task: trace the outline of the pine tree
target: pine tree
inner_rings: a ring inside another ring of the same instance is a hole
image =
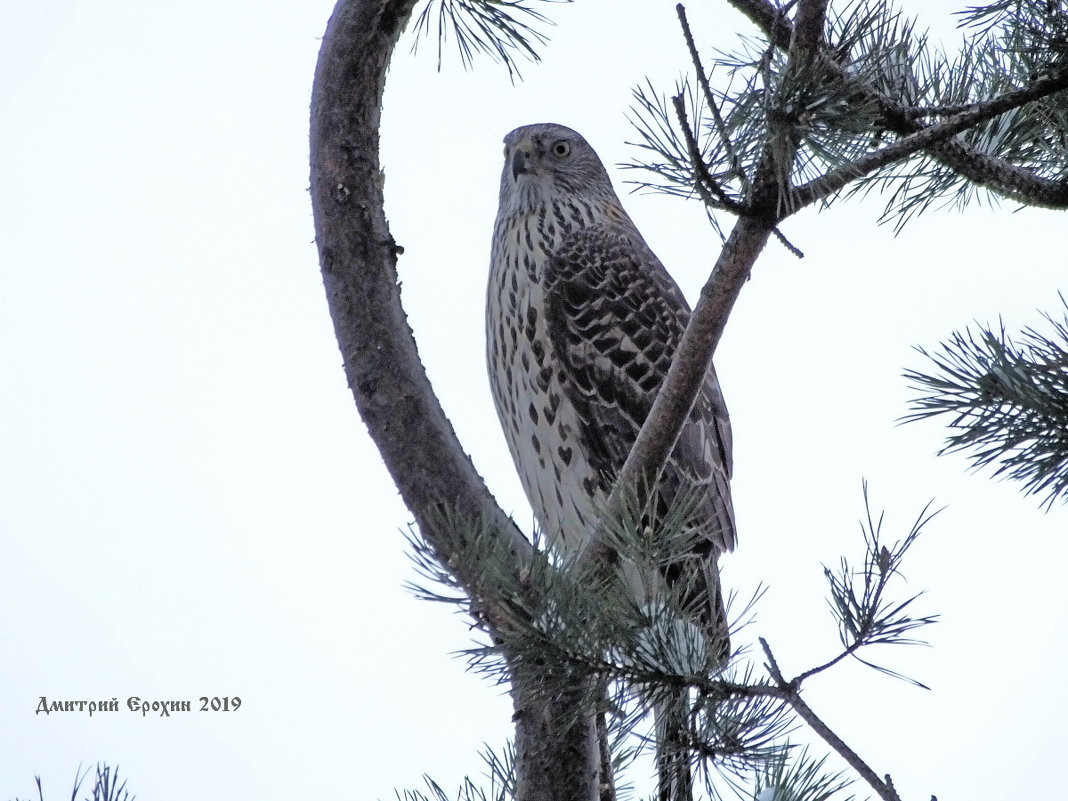
[[[603,520],[603,551],[577,563],[563,562],[520,531],[493,501],[461,447],[429,386],[401,308],[395,267],[398,253],[384,219],[377,133],[385,70],[416,0],[339,0],[324,38],[312,97],[312,195],[324,282],[353,397],[418,526],[411,545],[426,579],[419,593],[461,605],[485,637],[469,654],[472,668],[509,685],[517,709],[515,747],[487,757],[494,783],[488,791],[471,782],[458,793],[461,799],[615,799],[617,773],[654,738],[646,712],[659,694],[686,687],[694,703],[687,734],[707,794],[734,788],[740,797],[805,801],[839,796],[858,780],[885,801],[901,801],[890,777],[877,775],[802,699],[804,681],[848,659],[868,660],[870,644],[912,644],[936,616],[915,611],[917,596],[901,596],[896,582],[905,555],[933,514],[927,508],[897,540],[887,537],[865,498],[864,557],[825,571],[842,650],[795,677],[783,674],[770,644],[760,641],[762,654],[735,654],[726,666],[709,664],[699,637],[669,593],[638,609],[617,591],[612,552],[639,563],[655,549],[685,546],[671,524],[650,533],[633,499],[644,477],[660,472],[739,295],[765,245],[773,238],[800,256],[778,226],[808,205],[831,206],[864,192],[886,196],[884,218],[899,226],[945,202],[963,205],[987,195],[1050,208],[1068,208],[1068,7],[1052,0],[1005,0],[962,11],[960,22],[972,35],[952,57],[935,50],[886,0],[857,0],[832,7],[827,0],[729,0],[756,28],[736,51],[703,62],[699,38],[679,5],[680,43],[690,51],[694,74],[667,98],[651,85],[636,89],[634,115],[646,185],[701,201],[724,243],[661,393],[617,483]],[[1004,470],[1052,498],[1065,490],[1065,346],[1026,334],[1023,347],[986,331],[956,336],[935,359],[939,374],[908,374],[928,395],[916,401],[913,417],[949,412],[960,431],[948,448],[977,447],[979,464],[1004,459]],[[512,74],[547,41],[539,27],[549,0],[434,0],[420,14],[416,28],[458,45],[465,64],[482,52],[504,63]],[[849,765],[849,775],[827,769],[823,757],[790,747],[787,734],[794,725],[806,725]],[[427,791],[407,791],[405,799],[445,799],[448,795],[429,780]],[[734,627],[744,624],[752,603],[731,605]],[[583,722],[592,714],[604,720],[592,738]]]

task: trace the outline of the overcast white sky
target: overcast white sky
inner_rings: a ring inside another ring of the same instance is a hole
[[[314,62],[332,2],[37,0],[6,4],[0,44],[0,607],[0,797],[30,796],[38,773],[50,799],[65,795],[78,763],[117,762],[139,798],[389,798],[428,771],[447,787],[481,768],[476,752],[508,737],[510,704],[449,654],[471,642],[465,622],[446,609],[414,600],[401,585],[412,577],[401,534],[409,520],[346,389],[321,287],[307,192],[307,110]],[[801,262],[771,243],[741,298],[716,359],[734,422],[740,549],[725,562],[727,581],[745,594],[762,581],[770,587],[751,634],[768,638],[787,671],[798,672],[834,653],[836,631],[825,607],[821,565],[860,551],[861,478],[901,536],[928,499],[946,507],[906,565],[910,591],[928,590],[920,610],[945,616],[929,633],[933,647],[878,655],[933,687],[929,693],[851,665],[811,682],[808,700],[880,773],[891,772],[904,798],[1033,798],[1059,795],[1068,715],[1064,508],[1044,514],[1013,485],[966,473],[964,459],[934,456],[944,434],[938,423],[896,427],[909,396],[901,370],[923,364],[910,348],[1002,314],[1011,329],[1041,322],[1035,308],[1056,311],[1068,252],[1063,214],[1002,208],[928,214],[898,236],[874,223],[882,203],[875,199],[789,220],[783,230],[808,256]],[[525,524],[530,517],[496,422],[484,375],[481,315],[503,135],[518,124],[555,120],[582,131],[611,166],[635,157],[625,116],[632,88],[648,76],[667,92],[687,65],[671,2],[584,1],[549,10],[559,22],[544,60],[516,87],[490,62],[466,74],[452,56],[438,75],[431,47],[413,59],[406,35],[390,75],[385,106],[384,152],[388,215],[399,244],[405,304],[427,368],[458,433],[501,503]],[[692,299],[714,261],[718,243],[696,203],[633,194],[624,201],[653,247]],[[706,54],[753,30],[722,0],[694,0],[689,13]],[[124,709],[130,695],[153,701],[239,695],[241,710],[143,718]],[[52,700],[120,700],[120,713],[34,715],[40,695]],[[951,3],[914,1],[923,24],[948,32]]]

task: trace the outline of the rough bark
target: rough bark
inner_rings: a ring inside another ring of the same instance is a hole
[[[508,542],[517,574],[531,557],[531,545],[497,505],[462,448],[429,383],[401,304],[396,265],[399,252],[384,215],[383,179],[379,159],[379,131],[386,70],[401,31],[411,15],[416,0],[338,0],[324,36],[313,84],[310,133],[311,193],[322,277],[347,379],[357,407],[393,479],[424,536],[446,562],[456,534],[439,530],[446,509],[451,520],[479,521]],[[538,676],[512,676],[512,694],[515,706],[518,800],[523,801],[593,801],[598,797],[600,759],[591,715],[576,717],[573,699],[546,699],[538,693]],[[479,594],[478,577],[458,575],[491,636],[498,640],[507,615]]]

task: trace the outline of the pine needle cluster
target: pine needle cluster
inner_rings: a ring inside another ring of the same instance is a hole
[[[1068,311],[1060,319],[1044,314],[1053,331],[1047,334],[1029,326],[1015,339],[1008,334],[1003,323],[956,332],[934,352],[917,349],[929,362],[928,370],[909,370],[904,374],[918,394],[911,402],[912,412],[903,419],[908,422],[948,414],[951,433],[940,453],[967,452],[975,469],[996,465],[994,473],[1023,483],[1026,494],[1044,494],[1043,504],[1049,509],[1057,499],[1068,499]]]
[[[948,55],[887,0],[858,0],[828,7],[823,43],[811,58],[799,59],[789,44],[792,28],[782,8],[769,2],[734,2],[753,18],[773,17],[758,37],[742,37],[736,50],[717,53],[706,68],[680,5],[680,16],[696,75],[677,84],[671,103],[650,83],[635,89],[631,119],[642,156],[626,166],[653,174],[635,182],[639,187],[702,200],[716,229],[721,230],[720,214],[749,211],[761,186],[759,171],[770,171],[777,185],[776,218],[781,219],[814,202],[826,207],[839,199],[876,190],[888,197],[882,218],[900,226],[929,207],[1009,197],[1029,204],[1064,208],[1068,201],[1063,185],[1068,173],[1068,92],[1064,91],[1068,74],[1068,4],[1033,0],[996,3],[961,13],[962,40],[956,52]],[[1054,78],[1053,90],[1021,95],[1021,90]]]
[[[421,11],[415,26],[417,34],[413,47],[414,52],[422,39],[430,36],[433,27],[437,45],[438,68],[441,68],[445,47],[451,35],[464,67],[470,70],[479,54],[505,66],[513,80],[521,77],[519,60],[540,61],[539,48],[548,43],[548,36],[543,30],[554,23],[536,8],[539,3],[569,3],[573,0],[430,0]]]

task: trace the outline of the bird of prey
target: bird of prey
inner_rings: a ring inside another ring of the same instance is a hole
[[[614,483],[650,410],[688,322],[690,310],[684,296],[623,209],[600,158],[580,134],[559,124],[533,124],[515,129],[505,137],[505,159],[492,247],[487,310],[487,358],[492,394],[512,456],[539,525],[553,546],[570,554],[581,553],[588,544]],[[698,530],[693,551],[663,566],[666,583],[686,582],[688,595],[696,597],[700,622],[725,652],[728,643],[717,566],[718,555],[733,548],[736,537],[729,483],[731,468],[731,433],[727,409],[712,366],[657,485],[657,505],[662,510],[679,496],[696,497],[692,525]]]

